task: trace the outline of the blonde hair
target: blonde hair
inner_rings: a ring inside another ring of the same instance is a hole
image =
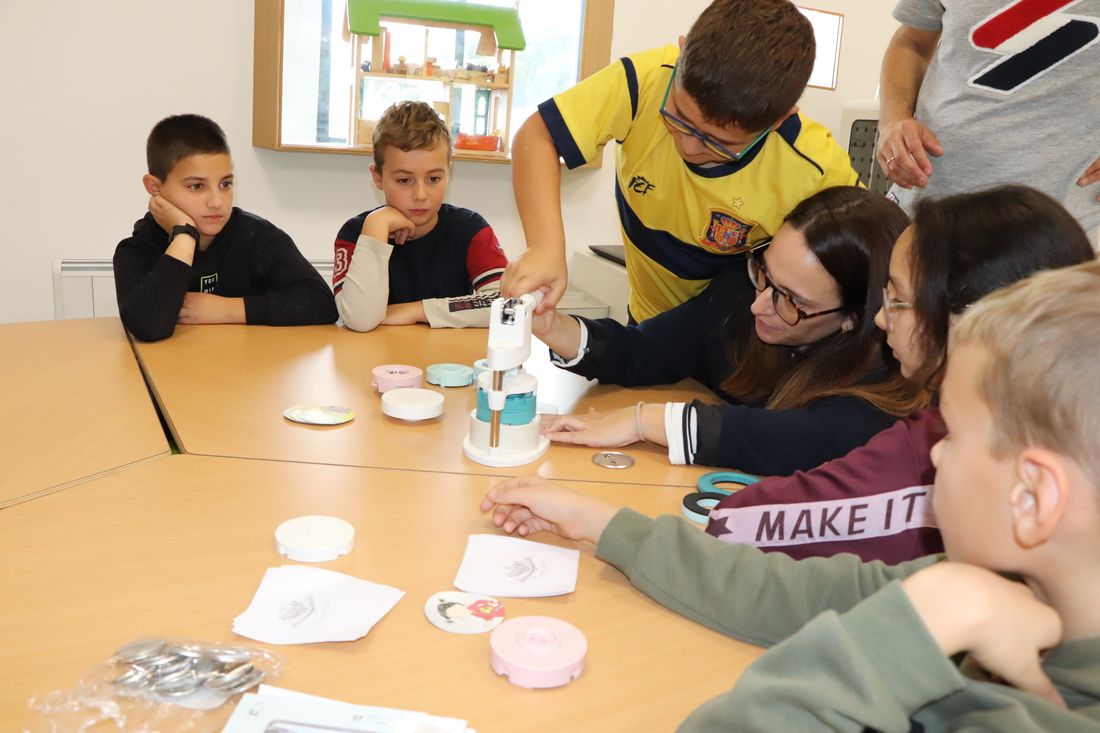
[[[1084,470],[1095,486],[1100,486],[1100,391],[1097,387],[1097,360],[1100,356],[1100,262],[1095,261],[1038,273],[981,299],[957,322],[950,337],[952,351],[965,342],[985,346],[989,357],[978,381],[978,390],[989,409],[994,426],[992,451],[999,456],[1036,446],[1053,450],[1072,459]]]
[[[448,163],[451,158],[450,135],[440,114],[428,104],[423,102],[406,100],[395,103],[384,111],[376,126],[372,138],[373,156],[377,169],[382,170],[386,147],[395,147],[403,151],[432,149],[441,142],[447,149]]]

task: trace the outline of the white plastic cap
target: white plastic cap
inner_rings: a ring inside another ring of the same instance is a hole
[[[381,399],[383,413],[388,416],[403,420],[414,421],[428,419],[440,416],[443,412],[444,398],[442,394],[432,390],[416,388],[397,388],[385,392]]]
[[[275,532],[276,545],[278,552],[291,560],[302,562],[323,562],[333,560],[340,556],[348,554],[354,546],[355,528],[346,521],[335,517],[318,515],[308,515],[288,520],[279,525]]]

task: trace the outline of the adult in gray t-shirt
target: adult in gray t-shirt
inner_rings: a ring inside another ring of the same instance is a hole
[[[952,194],[1012,182],[1034,186],[1064,204],[1095,241],[1100,230],[1100,82],[1100,0],[898,0],[892,15],[902,24],[889,44],[882,66],[880,123],[877,159],[894,184],[891,192],[908,211],[920,196]]]

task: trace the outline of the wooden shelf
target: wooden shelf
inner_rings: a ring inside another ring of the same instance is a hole
[[[371,146],[349,146],[345,143],[335,143],[325,144],[320,143],[312,145],[300,144],[280,144],[269,149],[285,152],[296,152],[349,155],[370,155],[374,152]],[[510,154],[499,151],[482,151],[452,148],[452,159],[456,161],[479,162],[510,164]]]
[[[374,78],[394,81],[401,80],[427,81],[448,84],[474,86],[478,88],[503,91],[511,88],[507,83],[484,82],[468,79],[455,78],[441,75],[437,76],[415,75],[371,71],[367,72],[360,71],[356,73],[361,78]]]

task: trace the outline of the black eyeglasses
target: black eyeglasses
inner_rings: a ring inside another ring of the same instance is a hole
[[[671,89],[677,74],[678,62],[673,68],[667,88],[659,110],[664,123],[669,130],[677,134],[693,137],[702,143],[708,150],[726,162],[737,162],[747,155],[773,130],[770,126],[761,132],[751,141],[744,146],[740,152],[732,151],[724,145],[708,135],[699,131],[694,127],[665,109]]]
[[[746,258],[748,275],[756,291],[761,293],[771,287],[773,308],[778,316],[786,323],[793,326],[802,321],[846,310],[842,306],[811,313],[807,313],[798,306],[791,295],[777,288],[768,276],[766,266],[763,260],[763,250],[770,244],[770,240],[762,245],[755,248],[748,253]]]

